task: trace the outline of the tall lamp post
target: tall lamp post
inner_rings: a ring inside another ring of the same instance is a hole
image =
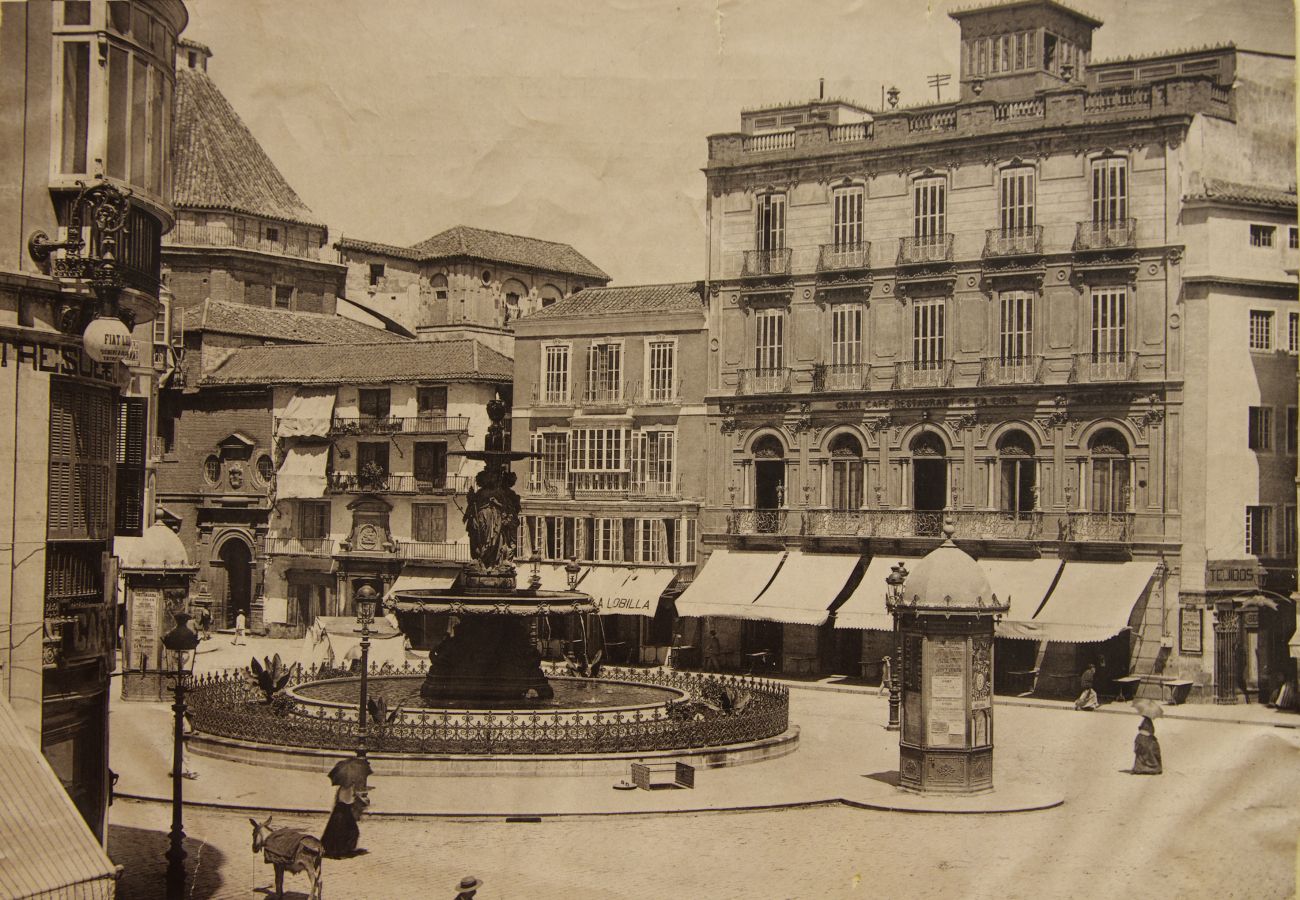
[[[379,595],[371,585],[363,585],[354,596],[356,619],[359,625],[361,657],[360,661],[361,667],[359,713],[359,733],[357,755],[363,759],[367,753],[368,673],[368,658],[371,632],[368,627],[373,623]]]
[[[891,573],[886,577],[887,589],[887,605],[894,614],[894,644],[895,654],[893,664],[890,668],[889,704],[887,730],[896,731],[901,729],[900,710],[901,687],[900,682],[903,659],[899,621],[896,607],[903,597],[903,586],[909,574],[903,563],[900,562],[891,568]]]
[[[169,848],[165,853],[168,863],[166,874],[166,895],[169,900],[180,900],[184,895],[186,882],[183,818],[183,728],[186,709],[185,694],[187,683],[192,675],[196,652],[200,640],[199,635],[186,624],[192,616],[184,612],[175,614],[176,626],[162,638],[163,647],[174,656],[175,668],[174,702],[172,706],[175,715],[172,775],[172,824],[169,836]]]

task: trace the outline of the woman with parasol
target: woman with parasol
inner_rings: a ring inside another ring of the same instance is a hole
[[[361,757],[351,757],[337,762],[330,773],[330,780],[336,787],[334,806],[321,839],[325,856],[332,858],[342,858],[356,853],[359,836],[358,822],[364,810],[369,804],[367,778],[372,771],[368,761]]]
[[[1153,775],[1162,773],[1162,757],[1159,743],[1154,734],[1154,718],[1163,715],[1163,709],[1158,703],[1148,700],[1137,700],[1132,704],[1142,717],[1134,743],[1134,761],[1131,774]]]

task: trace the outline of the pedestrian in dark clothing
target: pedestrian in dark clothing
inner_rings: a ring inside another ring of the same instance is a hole
[[[358,821],[369,802],[366,792],[343,785],[337,787],[334,806],[321,839],[325,856],[332,858],[340,858],[353,855],[356,851],[359,834]]]
[[[1100,705],[1099,699],[1093,687],[1095,678],[1096,670],[1094,665],[1090,663],[1081,674],[1080,679],[1081,692],[1074,704],[1076,710],[1096,710]]]
[[[1154,734],[1154,723],[1150,717],[1143,717],[1134,743],[1134,762],[1131,774],[1148,774],[1153,775],[1162,773],[1162,758],[1159,744]]]

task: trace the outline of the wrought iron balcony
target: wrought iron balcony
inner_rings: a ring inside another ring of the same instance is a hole
[[[571,389],[567,387],[563,390],[553,391],[535,387],[532,392],[531,401],[534,406],[570,407],[574,405]]]
[[[983,253],[984,258],[1035,255],[1041,253],[1042,235],[1042,225],[989,229],[986,233],[986,241]]]
[[[727,516],[727,533],[740,535],[761,534],[785,534],[788,521],[788,510],[778,509],[752,509],[748,510],[731,510]]]
[[[842,363],[840,364],[820,364],[814,367],[812,386],[814,392],[854,390],[863,390],[867,388],[870,369],[870,365],[863,363]]]
[[[897,262],[900,266],[952,261],[953,235],[949,233],[932,235],[905,237],[901,238]]]
[[[397,541],[398,554],[401,559],[411,561],[466,562],[472,561],[468,543],[449,542]]]
[[[1137,380],[1137,368],[1138,354],[1133,351],[1120,351],[1118,352],[1100,352],[1076,354],[1070,380],[1075,383],[1104,382],[1120,382]]]
[[[627,403],[621,383],[614,384],[588,384],[582,394],[582,405],[587,406],[621,406]]]
[[[894,389],[936,388],[950,386],[953,372],[953,362],[949,360],[938,360],[934,361],[904,361],[895,364],[895,372]]]
[[[840,536],[872,538],[940,537],[945,516],[952,516],[958,539],[983,540],[1035,540],[1041,535],[1043,515],[1041,511],[972,510],[926,511],[903,509],[872,509],[868,510],[811,510],[806,513],[804,531],[808,536]]]
[[[596,495],[615,497],[626,497],[631,487],[631,473],[627,471],[614,471],[612,472],[570,472],[570,481],[574,497]]]
[[[1103,221],[1089,221],[1079,222],[1073,249],[1077,251],[1090,251],[1131,248],[1136,246],[1136,219],[1131,218]]]
[[[334,541],[330,538],[304,538],[281,536],[267,536],[265,543],[265,551],[267,555],[282,555],[324,557],[331,556],[334,549]]]
[[[676,383],[666,384],[654,384],[646,385],[639,381],[633,383],[628,392],[629,403],[637,405],[679,405],[682,400]]]
[[[870,257],[870,241],[860,241],[855,243],[824,244],[820,245],[818,272],[830,272],[865,269],[869,267]]]
[[[433,494],[461,493],[468,490],[471,482],[469,476],[449,475],[433,478],[405,474],[400,475],[392,474],[362,475],[344,472],[333,472],[328,474],[328,488],[331,493]]]
[[[469,418],[462,416],[388,416],[334,417],[331,422],[330,436],[365,435],[418,434],[463,434],[469,431]]]
[[[979,385],[1041,384],[1044,358],[1041,354],[1017,357],[995,357],[983,359]]]
[[[745,250],[742,273],[743,277],[768,276],[784,276],[790,274],[791,268],[792,250],[788,248],[769,250]]]
[[[738,370],[738,379],[737,394],[746,395],[773,393],[783,393],[789,391],[792,371],[789,367],[779,367],[775,368],[758,368]]]
[[[1059,539],[1063,541],[1088,542],[1127,542],[1132,534],[1135,514],[1131,512],[1105,512],[1071,511],[1059,524]]]

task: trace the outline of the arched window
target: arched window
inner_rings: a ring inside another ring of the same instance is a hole
[[[771,435],[764,435],[754,442],[752,449],[752,453],[755,459],[781,459],[784,455],[784,450],[779,440]]]
[[[542,308],[548,307],[561,299],[563,295],[559,289],[553,285],[549,284],[545,284],[540,288],[539,293]]]
[[[786,503],[784,448],[776,436],[764,435],[755,441],[752,446],[754,487],[753,506],[759,510],[772,510],[784,508]],[[775,531],[778,526],[778,520],[771,518],[758,522],[759,531]]]
[[[439,274],[435,274],[430,279],[430,285],[436,301],[446,301],[448,298],[448,281],[445,275]]]
[[[858,440],[850,434],[841,434],[831,442],[830,447],[832,474],[832,508],[838,510],[850,510],[862,508],[862,448]]]
[[[1121,513],[1128,512],[1130,496],[1130,466],[1128,442],[1120,432],[1112,428],[1099,430],[1089,441],[1089,448],[1091,471],[1091,508],[1094,512],[1107,513]]]
[[[997,443],[1000,473],[1000,507],[1003,511],[1015,513],[1028,512],[1035,509],[1036,467],[1033,442],[1023,431],[1016,430],[1005,433]]]
[[[508,279],[502,286],[502,293],[506,306],[513,312],[519,309],[520,302],[523,298],[528,296],[528,288],[521,282],[516,279]]]

